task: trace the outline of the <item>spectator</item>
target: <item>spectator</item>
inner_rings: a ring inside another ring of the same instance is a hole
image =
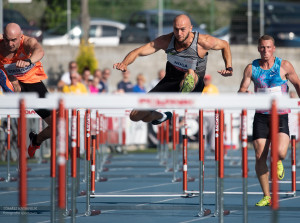
[[[98,89],[100,80],[98,77],[94,76],[94,77],[90,86],[89,85],[89,89],[90,93],[96,94],[94,93],[99,93],[99,87]]]
[[[165,76],[165,71],[166,70],[162,69],[158,71],[157,76],[158,74],[157,78],[151,81],[149,87],[150,90],[156,86]]]
[[[218,88],[214,85],[212,83],[212,79],[210,74],[205,74],[204,79],[204,84],[205,86],[203,90],[203,94],[218,94],[219,92]]]
[[[101,80],[105,87],[105,92],[109,92],[109,86],[108,88],[109,84],[108,82],[111,72],[112,71],[108,68],[104,68],[102,74],[102,78]]]
[[[99,93],[101,93],[105,92],[105,84],[101,81],[102,77],[102,71],[100,69],[96,69],[94,72],[94,77],[97,77],[99,80],[98,89]]]
[[[145,80],[146,82],[144,75],[141,73],[137,75],[137,80],[136,78],[137,83],[133,88],[133,92],[140,93],[146,93],[145,84]]]
[[[91,81],[93,77],[91,75],[90,69],[87,67],[85,67],[82,74],[82,82],[81,80],[82,84],[84,84],[87,90],[88,88],[89,90],[90,81]]]
[[[80,82],[79,75],[76,74],[78,73],[72,73],[70,74],[71,84],[69,85],[65,85],[62,90],[63,93],[69,93],[82,94],[86,94],[88,92],[86,87],[85,86],[85,85]]]
[[[133,86],[133,85],[130,80],[129,77],[130,79],[130,71],[128,70],[124,72],[122,72],[122,79],[117,85],[117,91],[120,92],[124,92],[122,93],[128,92],[132,92]]]
[[[66,72],[62,75],[60,80],[57,85],[59,91],[61,91],[64,86],[65,85],[69,85],[71,84],[70,75],[70,74],[74,72],[78,74],[79,77],[78,70],[78,66],[76,62],[74,61],[70,61],[69,64],[68,68],[68,72]]]

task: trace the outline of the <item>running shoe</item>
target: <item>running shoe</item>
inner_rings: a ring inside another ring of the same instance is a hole
[[[280,159],[277,163],[277,171],[278,179],[281,180],[284,178],[285,172],[283,165],[281,160]]]
[[[264,196],[260,201],[256,203],[256,206],[270,206],[271,204],[271,197],[269,196]]]
[[[166,121],[171,119],[172,117],[172,113],[170,112],[164,112],[164,113],[166,116],[166,118],[162,120],[153,120],[151,123],[151,124],[156,125],[158,125]]]
[[[29,134],[30,142],[30,144],[28,148],[28,154],[30,158],[33,158],[37,149],[40,149],[40,145],[34,145],[33,141],[34,141],[35,138],[36,140],[37,135],[38,134],[33,131],[32,130]]]
[[[193,76],[190,74],[188,74],[185,79],[182,86],[181,91],[183,93],[188,93],[192,91],[194,87],[194,85],[195,85]]]

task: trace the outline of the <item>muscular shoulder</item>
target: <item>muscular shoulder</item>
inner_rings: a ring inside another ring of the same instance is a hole
[[[29,53],[33,51],[38,49],[41,50],[42,50],[42,46],[41,45],[35,38],[27,36],[24,36],[24,38],[23,45],[26,52]]]
[[[155,48],[166,50],[172,38],[173,34],[174,33],[168,33],[170,34],[163,35],[157,38],[153,41],[152,42],[153,46],[155,46]]]
[[[281,65],[281,66],[284,70],[288,72],[292,69],[293,70],[294,69],[292,64],[288,61],[286,60],[282,60]]]
[[[228,42],[217,38],[207,34],[200,34],[199,32],[198,41],[198,45],[204,49],[207,50],[215,49],[216,50],[222,49],[228,45]]]
[[[33,45],[38,44],[38,42],[35,38],[27,36],[24,35],[24,41],[23,42],[24,46],[35,46]]]
[[[244,72],[244,76],[252,77],[250,76],[252,76],[252,63],[248,64],[245,68]]]

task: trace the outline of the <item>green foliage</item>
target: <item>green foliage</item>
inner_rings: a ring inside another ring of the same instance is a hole
[[[87,67],[90,69],[91,73],[95,73],[94,72],[98,67],[98,62],[95,56],[94,47],[94,45],[89,43],[87,45],[83,40],[80,44],[79,51],[79,53],[76,59],[76,61],[78,65],[78,69],[79,73],[82,73],[85,67]]]
[[[44,22],[43,21],[44,26],[41,28],[46,29],[50,29],[62,24],[67,23],[67,1],[55,0],[48,0],[47,3],[47,7],[44,14],[42,19]],[[71,3],[71,17],[74,18],[78,18],[78,17],[80,13],[80,0],[72,0]]]
[[[102,1],[96,0],[89,0],[89,9],[90,17],[98,17],[107,18],[119,21],[126,23],[128,20],[130,15],[134,12],[140,10],[146,9],[147,4],[150,0],[100,0]],[[157,2],[155,1],[151,0],[151,2]],[[157,5],[154,3],[155,7]]]

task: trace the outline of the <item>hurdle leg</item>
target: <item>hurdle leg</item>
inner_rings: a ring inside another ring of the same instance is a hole
[[[293,196],[296,196],[296,136],[294,135],[292,135],[291,140],[291,155],[292,159],[291,157],[292,171],[292,188]]]
[[[215,217],[219,216],[219,179],[219,142],[219,111],[217,110],[215,110],[215,192],[215,210],[214,215]]]
[[[76,128],[80,127],[77,125],[76,114],[76,110],[73,109],[72,112],[71,134],[71,176],[72,180],[71,195],[71,209],[69,212],[71,216],[71,222],[73,223],[76,221],[75,218],[77,210],[76,209],[76,205],[77,187],[77,181],[76,177],[80,177],[77,174],[77,143],[77,138],[76,140],[77,134],[77,130]]]
[[[219,185],[218,183],[219,188],[218,192],[219,212],[219,223],[223,223],[224,221],[223,212],[224,214],[224,205],[223,207],[224,199],[223,195],[224,185],[223,179],[224,175],[224,147],[223,142],[224,124],[224,114],[223,110],[220,110],[219,116],[220,122],[220,127],[219,125],[220,130],[220,134],[219,153]]]
[[[278,196],[278,191],[277,170],[278,150],[278,138],[277,138],[279,123],[278,119],[277,106],[276,100],[272,99],[271,114],[271,133],[270,131],[271,137],[271,165],[272,189],[272,223],[277,223],[278,221],[278,211],[279,207]]]
[[[204,147],[205,137],[203,134],[203,110],[199,110],[199,153],[199,207],[200,205],[199,209],[198,216],[201,217],[209,215],[211,212],[211,210],[209,209],[205,209],[203,208],[203,204],[204,192],[203,194],[204,188]]]
[[[242,134],[242,160],[243,166],[242,164],[243,172],[243,221],[244,223],[248,222],[248,149],[247,144],[248,140],[247,127],[247,112],[248,111],[244,110],[242,112],[242,121],[241,119],[242,125],[241,124]]]
[[[65,190],[65,211],[64,215],[67,216],[71,215],[70,214],[68,208],[68,185],[69,181],[68,177],[69,165],[69,145],[69,110],[67,109],[66,108],[64,113],[65,117],[65,153],[65,158],[66,162],[65,167],[65,183],[66,181]]]
[[[26,149],[26,128],[25,107],[25,100],[21,99],[19,104],[20,110],[20,127],[21,125],[20,133],[20,137],[19,158],[19,165],[20,169],[19,174],[19,206],[22,208],[26,208],[27,206],[27,170]],[[23,212],[26,212],[21,209],[20,218],[20,222],[27,222],[27,215]]]
[[[10,164],[11,154],[11,150],[9,149],[7,149],[7,173],[6,182],[10,182],[11,181],[10,168]]]
[[[56,111],[54,108],[52,111],[52,120],[51,133],[52,137],[51,138],[51,166],[50,170],[51,184],[51,214],[50,221],[53,223],[57,220],[55,219],[56,213]]]
[[[11,179],[10,174],[10,162],[11,156],[10,158],[11,153],[10,146],[10,115],[7,115],[7,175],[6,182],[10,182]]]
[[[169,120],[166,121],[165,130],[165,153],[166,167],[165,172],[169,172],[170,170],[168,162],[169,164]]]
[[[85,135],[86,141],[85,150],[86,154],[85,167],[86,167],[85,171],[86,177],[86,210],[85,214],[86,216],[90,216],[91,215],[90,204],[90,167],[91,163],[90,154],[90,140],[91,122],[91,112],[89,108],[86,113],[86,137]]]
[[[57,136],[58,141],[57,146],[58,144],[58,158],[57,162],[58,166],[58,195],[57,202],[59,210],[59,222],[64,222],[64,218],[66,206],[66,153],[66,135],[65,131],[66,129],[66,125],[64,113],[65,113],[63,100],[61,99],[60,98],[59,105],[59,109],[58,130],[58,138]]]

